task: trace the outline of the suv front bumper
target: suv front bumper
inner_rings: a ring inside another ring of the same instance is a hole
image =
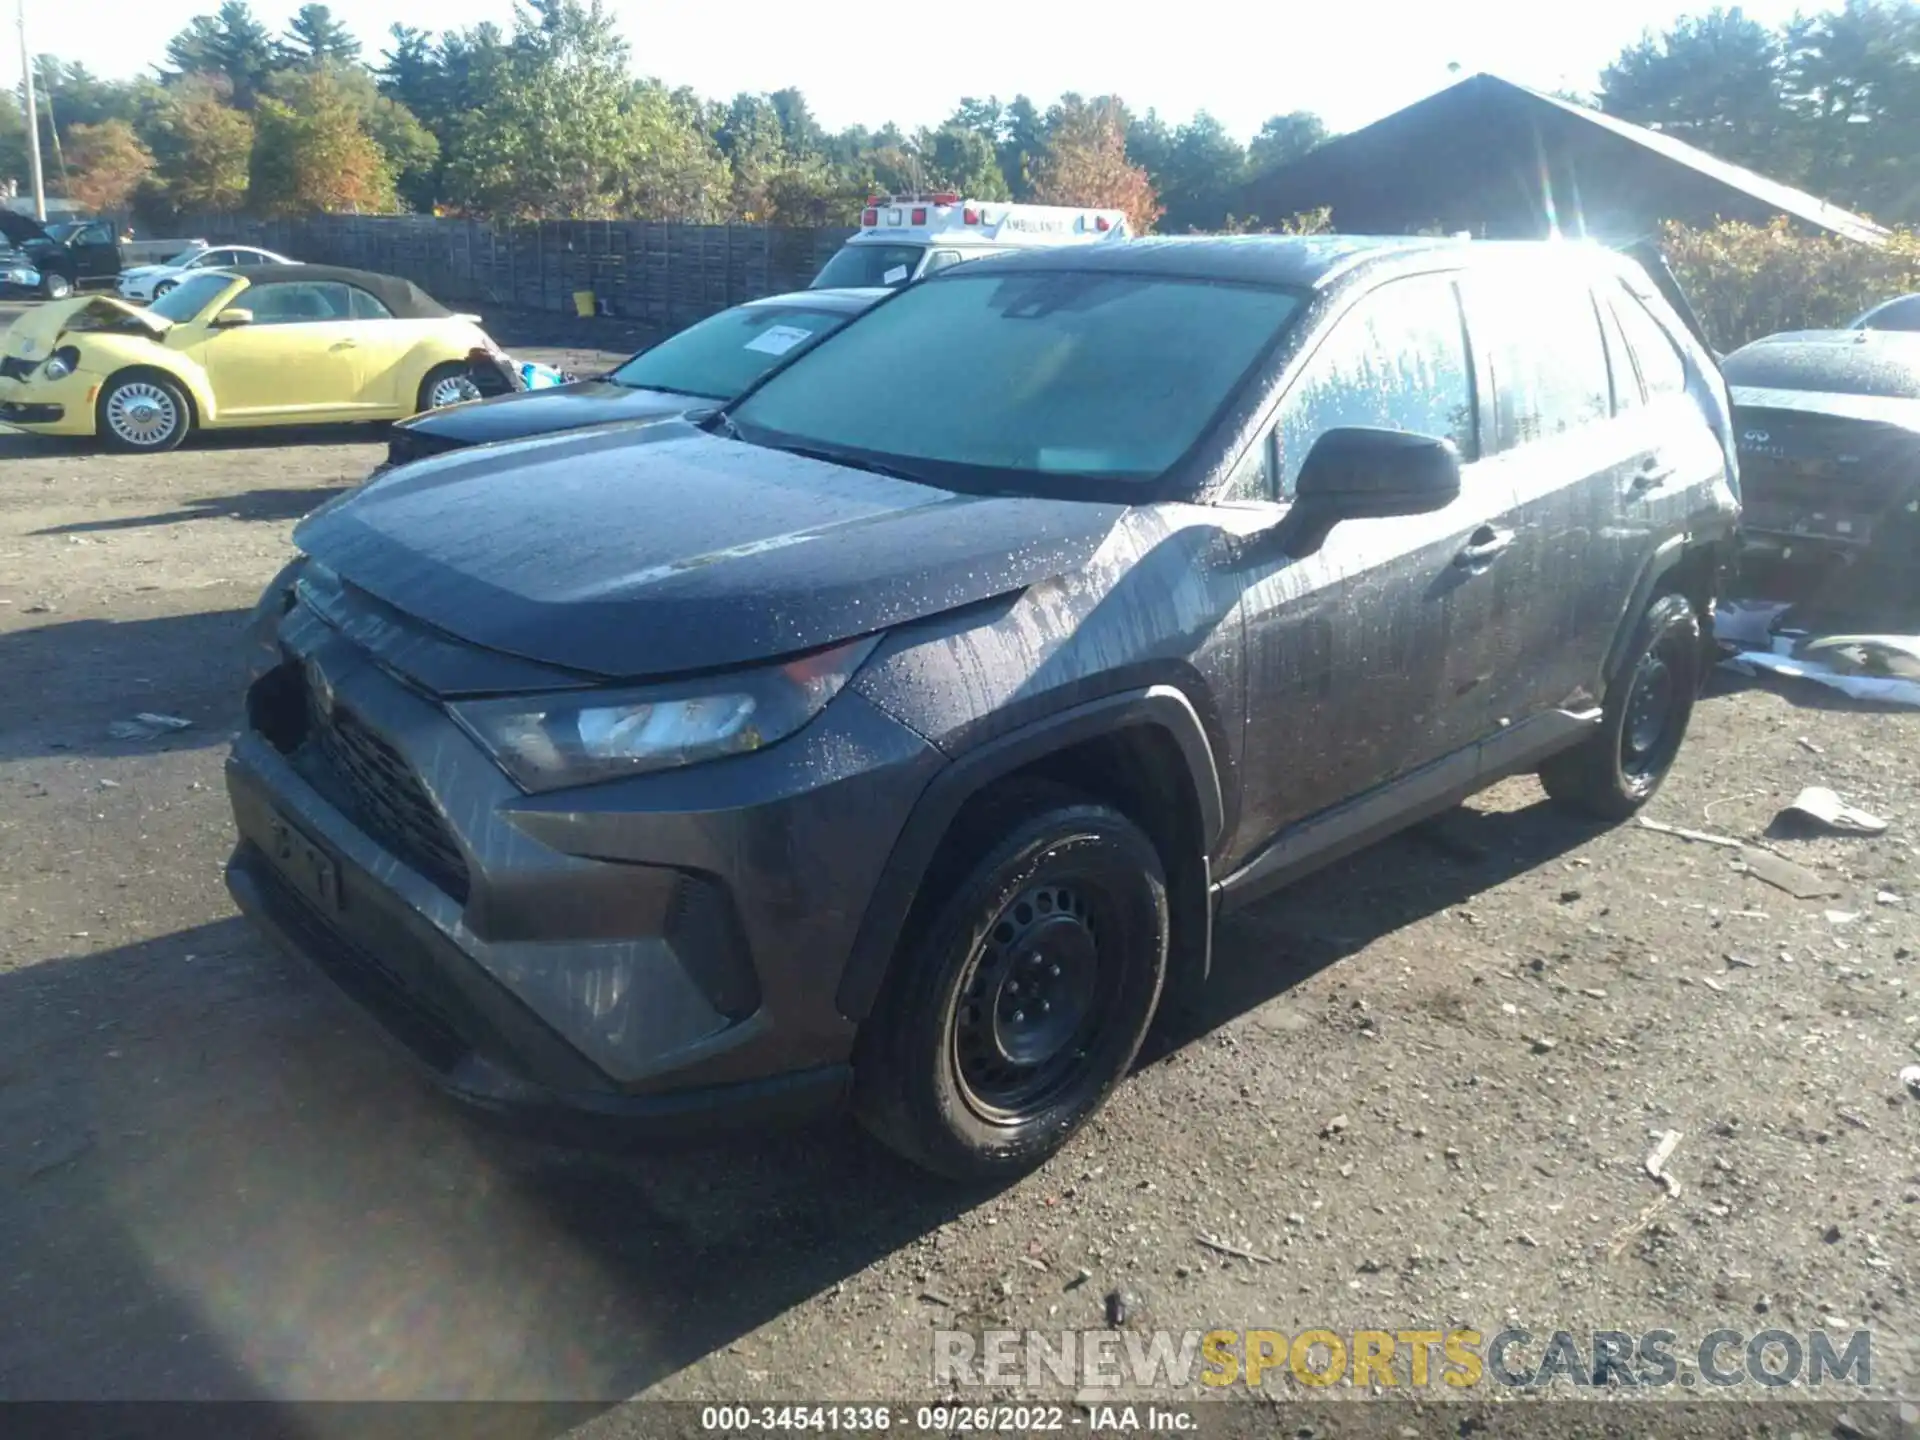
[[[274,939],[313,962],[364,1008],[457,1100],[548,1134],[588,1143],[711,1130],[722,1123],[796,1118],[834,1107],[846,1089],[855,1026],[834,1004],[842,970],[881,869],[915,801],[942,763],[937,750],[848,691],[796,736],[752,755],[539,797],[522,795],[445,712],[334,637],[266,672],[249,691],[250,726],[235,742],[226,773],[239,838],[227,875],[236,902]],[[318,663],[337,722],[367,732],[354,741],[409,781],[431,814],[406,814],[367,789],[361,761],[328,752],[310,695],[290,714],[286,689]],[[441,846],[425,846],[406,826],[439,825]]]

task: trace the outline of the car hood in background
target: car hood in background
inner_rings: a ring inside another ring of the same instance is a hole
[[[679,415],[692,409],[716,407],[721,401],[626,386],[603,380],[585,380],[507,395],[433,411],[404,422],[398,428],[441,441],[445,447],[527,438],[616,422],[656,420]]]
[[[43,245],[59,245],[36,220],[0,206],[0,235],[16,246],[24,247],[30,243],[39,243]]]
[[[45,359],[65,335],[76,333],[114,333],[144,335],[158,339],[170,329],[172,323],[145,310],[102,295],[44,303],[27,311],[5,333],[0,345],[9,356]]]
[[[964,495],[707,435],[690,425],[671,423],[561,436],[455,452],[398,468],[315,512],[294,532],[297,546],[350,584],[434,627],[485,648],[602,676],[637,678],[735,665],[802,651],[1000,595],[1084,565],[1126,506],[1035,498]]]

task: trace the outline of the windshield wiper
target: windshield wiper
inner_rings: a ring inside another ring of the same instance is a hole
[[[723,398],[681,388],[655,383],[638,383],[622,379],[617,371],[605,375],[606,379],[624,388],[653,390],[661,393],[723,403]]]
[[[758,442],[769,448],[843,467],[881,475],[923,485],[933,485],[937,483],[925,476],[900,467],[869,460],[840,450],[787,443]]]

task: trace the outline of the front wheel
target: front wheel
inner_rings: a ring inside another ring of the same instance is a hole
[[[1542,783],[1553,801],[1608,821],[1628,818],[1652,797],[1666,777],[1682,743],[1700,685],[1704,657],[1698,618],[1686,597],[1672,594],[1657,597],[1643,616],[1621,670],[1608,688],[1600,729],[1576,748],[1555,757],[1539,771]]]
[[[42,274],[41,293],[46,300],[60,300],[70,297],[73,292],[72,282],[67,276],[54,272],[47,272]]]
[[[177,282],[170,280],[164,280],[157,283],[152,290],[151,299],[157,300],[175,289]]]
[[[916,1164],[952,1179],[970,1182],[1008,1180],[1047,1160],[1103,1104],[1138,1052],[1162,990],[1170,942],[1164,866],[1150,838],[1114,809],[1046,787],[990,809],[995,821],[957,859],[964,866],[925,925],[901,948],[880,1003],[863,1028],[856,1064],[855,1104],[863,1123],[885,1144]]]
[[[481,398],[481,394],[471,377],[469,365],[463,363],[451,362],[434,367],[422,381],[417,395],[416,412],[423,412]]]
[[[191,425],[191,408],[183,391],[173,381],[151,372],[116,378],[105,384],[97,401],[96,422],[98,434],[110,448],[127,452],[156,453],[173,449],[184,439]]]

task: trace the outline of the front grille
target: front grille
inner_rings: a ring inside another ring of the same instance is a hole
[[[14,356],[0,357],[0,377],[22,380],[29,379],[41,362],[30,358]]]
[[[458,902],[465,903],[470,890],[466,860],[410,765],[396,750],[342,706],[324,712],[309,689],[310,731],[327,763],[348,792],[354,819],[371,837]]]

